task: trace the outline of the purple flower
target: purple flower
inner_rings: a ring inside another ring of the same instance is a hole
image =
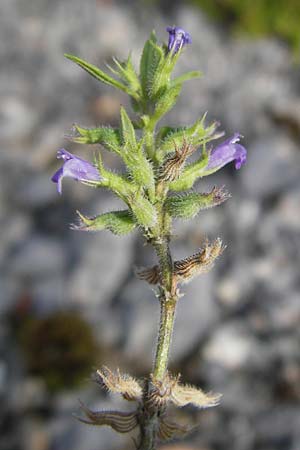
[[[78,181],[100,181],[101,179],[98,171],[95,166],[88,162],[72,154],[64,149],[60,149],[57,153],[57,158],[63,160],[63,164],[61,168],[57,170],[51,179],[55,183],[57,183],[57,189],[60,194],[62,193],[62,179],[65,177],[70,177]]]
[[[174,54],[178,52],[184,45],[192,43],[192,40],[190,34],[184,31],[182,28],[173,26],[175,27],[167,27],[166,30],[169,34],[168,51],[171,52],[171,50]]]
[[[209,160],[206,170],[217,170],[221,168],[225,165],[232,161],[235,161],[235,169],[240,169],[242,165],[246,162],[247,151],[242,145],[238,143],[242,137],[239,133],[235,133],[232,137],[226,140],[211,151],[209,155]]]

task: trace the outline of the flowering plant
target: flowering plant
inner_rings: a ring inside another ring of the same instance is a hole
[[[126,209],[113,211],[90,218],[79,213],[80,223],[75,228],[81,230],[108,230],[118,235],[126,234],[138,227],[146,241],[153,246],[158,258],[158,265],[136,270],[137,277],[155,286],[160,306],[160,324],[152,373],[147,379],[141,382],[118,371],[114,372],[105,367],[97,371],[95,378],[98,383],[112,392],[121,394],[126,400],[137,402],[136,408],[131,412],[109,411],[93,412],[82,403],[81,407],[85,417],[79,418],[84,423],[110,426],[117,432],[126,433],[139,426],[140,433],[138,448],[144,450],[155,450],[158,440],[167,440],[184,435],[190,431],[186,426],[171,422],[167,417],[167,405],[172,403],[179,407],[191,404],[199,408],[213,407],[219,403],[220,395],[206,394],[198,388],[182,384],[179,378],[168,373],[168,361],[177,301],[183,295],[179,288],[196,276],[209,270],[225,248],[220,239],[205,243],[197,253],[185,259],[174,261],[170,252],[169,244],[172,237],[172,219],[177,218],[190,219],[202,210],[219,205],[230,196],[223,188],[213,188],[210,192],[202,193],[190,190],[198,179],[216,172],[228,163],[234,161],[237,170],[246,162],[246,150],[239,142],[241,136],[237,133],[217,146],[208,148],[208,143],[221,137],[223,133],[217,131],[218,123],[205,124],[205,115],[190,126],[172,127],[167,126],[157,129],[157,123],[175,104],[185,81],[200,77],[201,73],[195,70],[172,79],[172,72],[186,45],[191,43],[191,35],[178,27],[168,27],[169,39],[168,45],[159,45],[154,32],[146,42],[141,56],[139,75],[135,70],[130,56],[124,62],[114,59],[115,67],[109,67],[112,77],[97,67],[73,55],[65,55],[94,77],[102,82],[129,94],[136,119],[132,120],[121,106],[119,128],[103,127],[88,129],[76,125],[72,141],[83,144],[101,144],[103,148],[118,155],[125,163],[126,173],[118,174],[103,166],[101,153],[93,164],[78,157],[63,149],[59,150],[56,156],[64,162],[52,178],[61,194],[63,177],[69,177],[93,187],[110,189],[125,203]],[[193,163],[188,160],[194,154]]]

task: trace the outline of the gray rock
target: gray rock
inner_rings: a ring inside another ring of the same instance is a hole
[[[119,434],[115,432],[109,427],[91,427],[76,421],[68,412],[68,416],[63,419],[60,417],[55,418],[50,424],[53,446],[59,450],[63,450],[67,446],[71,444],[74,450],[82,450],[82,448],[89,450],[93,450],[96,448],[100,450],[113,450],[118,449],[127,444],[130,449],[132,432],[130,435]],[[80,399],[91,409],[95,411],[104,410],[116,410],[129,411],[135,408],[131,405],[126,402],[116,398],[111,397],[105,400],[103,397],[97,400],[98,395],[93,392],[93,398],[85,396]],[[81,412],[74,407],[76,414],[81,415]],[[76,405],[76,399],[74,395],[74,405]]]
[[[28,174],[24,177],[23,182],[19,184],[18,188],[14,194],[15,199],[17,204],[24,207],[29,208],[35,209],[41,207],[46,207],[50,203],[57,199],[57,194],[56,190],[51,182],[47,173],[31,173],[33,174]]]
[[[132,279],[124,287],[119,298],[122,318],[122,327],[124,335],[125,344],[124,349],[125,358],[130,361],[132,359],[138,363],[139,369],[143,368],[147,370],[152,367],[152,363],[154,358],[154,351],[156,340],[156,336],[159,325],[159,303],[149,285],[137,279]]]
[[[246,197],[236,199],[236,193],[234,193],[234,197],[229,204],[229,209],[231,206],[231,215],[234,220],[237,231],[241,234],[244,233],[248,233],[256,230],[262,213],[261,208],[259,201]]]
[[[172,361],[178,361],[192,351],[196,351],[197,347],[202,341],[204,337],[215,325],[219,317],[219,310],[213,296],[213,288],[215,280],[213,270],[194,279],[187,285],[183,285],[182,290],[184,297],[179,300],[177,311],[171,355]]]
[[[2,99],[0,109],[0,134],[3,140],[19,141],[29,136],[33,129],[37,120],[37,112],[32,109],[25,101],[18,97],[8,96]]]
[[[292,96],[280,96],[270,107],[270,114],[275,118],[276,122],[288,127],[291,129],[299,132],[300,128],[300,102],[299,98]]]
[[[35,306],[35,311],[39,312],[44,314],[52,312],[66,308],[71,304],[70,300],[67,296],[66,289],[66,282],[65,278],[62,273],[61,275],[56,274],[52,275],[50,274],[46,277],[38,277],[29,289],[30,289],[30,294]]]
[[[283,448],[282,445],[287,446],[292,449],[299,445],[299,433],[298,433],[300,422],[299,411],[297,407],[286,406],[282,406],[269,410],[257,416],[255,422],[255,429],[257,434],[257,438],[262,442],[268,442],[276,448]]]
[[[245,328],[242,324],[237,321],[229,323],[225,323],[223,326],[219,326],[211,335],[205,345],[203,352],[203,358],[207,361],[223,367],[227,370],[231,371],[240,370],[248,367],[257,362],[257,358],[261,357],[261,347],[259,343]]]
[[[16,276],[29,278],[30,279],[62,273],[66,266],[67,259],[66,250],[64,244],[56,239],[40,235],[33,235],[16,250],[11,262],[11,270]]]
[[[243,306],[247,300],[248,296],[253,290],[254,276],[250,269],[248,259],[241,257],[237,258],[237,262],[232,264],[230,268],[226,270],[226,273],[221,277],[219,279],[215,286],[215,293],[218,299],[226,308],[234,310]]]
[[[8,368],[7,364],[4,360],[0,359],[0,395],[2,396],[6,389],[7,384]]]
[[[108,231],[92,234],[76,232],[76,240],[77,244],[81,249],[80,262],[74,269],[68,281],[67,286],[68,295],[73,301],[86,306],[92,311],[93,307],[105,302],[109,302],[110,298],[118,288],[123,279],[131,269],[133,237],[131,235],[118,238]]]
[[[274,133],[270,136],[263,137],[257,140],[248,148],[249,156],[246,168],[243,172],[242,183],[248,194],[256,197],[263,198],[277,194],[290,187],[298,179],[300,164],[299,154],[297,152],[297,148],[289,138],[283,134]]]
[[[300,230],[300,223],[299,219],[300,215],[300,185],[296,184],[290,191],[284,192],[276,209],[275,213],[276,217],[273,218],[274,222],[280,224],[280,228],[286,232],[298,234]]]
[[[234,413],[241,417],[249,416],[249,418],[254,416],[258,413],[264,411],[271,404],[272,398],[271,385],[267,390],[264,384],[258,377],[256,380],[246,376],[241,376],[240,372],[233,373],[223,372],[223,385],[221,388],[223,395],[221,404],[226,412]],[[214,385],[214,389],[220,388]]]
[[[5,263],[6,269],[8,268],[7,260],[8,254],[10,254],[15,247],[24,243],[30,234],[32,229],[32,218],[26,214],[16,211],[12,212],[4,202],[2,211],[0,212],[1,216],[1,224],[2,232],[0,236],[0,264]]]
[[[21,289],[21,285],[20,280],[16,279],[15,276],[4,271],[0,276],[1,295],[0,296],[0,318],[3,314],[3,316],[14,308],[15,305],[22,288]]]

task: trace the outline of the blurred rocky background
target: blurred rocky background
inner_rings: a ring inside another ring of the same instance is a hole
[[[88,379],[92,370],[104,364],[141,376],[150,372],[153,355],[153,342],[157,330],[158,304],[150,288],[133,276],[133,266],[153,263],[154,255],[135,233],[119,239],[109,233],[87,234],[70,230],[68,225],[75,222],[77,209],[88,215],[104,212],[122,204],[106,192],[95,191],[71,180],[65,180],[63,196],[59,197],[49,178],[57,167],[56,150],[62,146],[91,160],[98,148],[71,144],[65,137],[74,122],[88,127],[103,124],[117,125],[120,104],[128,106],[126,97],[98,83],[79,68],[62,57],[64,52],[72,53],[103,67],[115,55],[124,59],[131,49],[136,65],[143,43],[152,29],[156,28],[160,41],[167,40],[166,25],[177,24],[192,34],[193,44],[187,48],[177,71],[201,69],[205,76],[186,85],[177,106],[164,123],[189,124],[208,110],[208,119],[218,119],[229,136],[236,131],[242,133],[249,155],[247,164],[238,172],[231,166],[202,181],[197,188],[205,191],[215,185],[226,185],[233,197],[222,206],[203,213],[191,222],[178,222],[175,227],[174,255],[178,258],[193,253],[205,238],[222,237],[228,247],[215,268],[186,287],[186,295],[179,304],[171,361],[172,371],[182,373],[184,380],[223,394],[222,406],[199,413],[190,407],[179,412],[180,420],[200,425],[185,443],[170,444],[163,449],[226,450],[300,450],[300,327],[300,148],[299,1],[260,1],[130,2],[102,0],[1,0],[0,9],[0,315],[0,450],[129,450],[135,448],[131,437],[119,436],[107,428],[97,429],[82,425],[72,418],[72,413],[78,413],[78,397],[95,409],[115,408],[121,401],[102,392]],[[117,168],[115,159],[106,152],[105,163]]]

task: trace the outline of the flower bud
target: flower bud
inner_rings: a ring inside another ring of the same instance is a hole
[[[183,30],[182,28],[173,26],[175,27],[167,27],[167,29],[166,29],[169,34],[168,51],[173,53],[174,54],[176,53],[183,48],[184,45],[193,43],[190,34]]]

